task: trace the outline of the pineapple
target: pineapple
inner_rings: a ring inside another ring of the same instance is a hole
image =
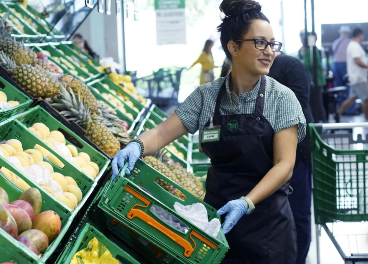
[[[89,89],[84,83],[70,75],[64,75],[64,76],[60,78],[60,81],[66,89],[67,89],[71,88],[74,93],[75,94],[79,94],[85,105],[89,107],[92,113],[96,113],[98,110],[98,104],[96,99],[92,93]]]
[[[120,150],[120,143],[109,130],[100,120],[101,120],[99,116],[93,113],[91,113],[89,108],[79,96],[77,99],[72,89],[69,90],[69,92],[61,85],[61,97],[56,97],[51,100],[51,105],[69,120],[75,122],[81,126],[86,132],[86,136],[93,142],[102,150],[110,156],[114,156],[116,152]]]
[[[0,51],[0,65],[6,69],[11,75],[15,82],[28,92],[35,97],[47,98],[52,97],[60,93],[59,86],[56,79],[54,79],[50,76],[41,68],[26,64],[22,65],[16,65],[13,59],[9,58],[4,52]]]
[[[56,73],[56,69],[52,67],[49,63],[50,62],[46,60],[37,59],[36,61],[36,65],[40,66],[42,68],[46,71],[52,73]]]
[[[99,101],[98,102],[98,108],[99,106],[98,114],[102,117],[101,119],[102,121],[114,136],[118,139],[121,144],[121,148],[123,148],[128,144],[131,139],[130,135],[127,132],[125,128],[122,124],[122,121],[115,115],[114,115],[113,111],[106,106],[103,102]]]

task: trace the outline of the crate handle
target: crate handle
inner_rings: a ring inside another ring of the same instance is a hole
[[[194,249],[189,242],[164,226],[155,220],[150,216],[144,212],[138,209],[135,209],[135,207],[141,207],[146,208],[151,202],[135,191],[129,187],[125,185],[124,189],[136,197],[140,200],[146,204],[144,205],[134,205],[127,215],[127,218],[131,220],[136,217],[137,217],[148,224],[160,231],[167,236],[172,240],[184,248],[184,257],[190,257],[196,248],[196,244],[193,239],[192,235],[196,237],[216,250],[217,246],[201,235],[194,231],[191,232],[190,235],[191,240],[194,242]]]
[[[148,246],[152,249],[153,249],[155,253],[155,257],[156,259],[160,259],[163,255],[163,251],[155,245],[151,243],[148,243]],[[118,221],[117,219],[113,218],[110,223],[110,224],[114,226],[118,224],[132,233],[137,237],[140,237],[139,234],[138,234],[124,225],[124,224]]]

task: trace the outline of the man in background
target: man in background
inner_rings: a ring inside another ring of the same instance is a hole
[[[347,47],[347,70],[349,78],[349,83],[350,87],[349,98],[344,101],[338,111],[339,115],[343,114],[349,106],[353,104],[358,98],[362,100],[362,106],[366,121],[368,121],[368,96],[367,71],[368,67],[366,58],[366,54],[364,50],[361,45],[364,38],[363,31],[359,28],[355,28],[352,35],[353,39],[350,42]]]
[[[289,196],[289,201],[296,225],[297,239],[297,260],[296,264],[305,264],[306,258],[309,250],[311,239],[311,200],[312,188],[311,183],[312,173],[311,154],[309,144],[309,133],[307,128],[307,134],[303,141],[299,143],[297,147],[296,160],[290,184],[294,191]],[[296,58],[277,52],[275,59],[268,75],[292,90],[296,96],[301,106],[306,119],[307,123],[313,123],[313,119],[310,108],[309,101],[311,79],[308,70],[301,61]]]
[[[344,86],[343,78],[347,73],[346,55],[347,47],[351,39],[349,38],[350,34],[350,27],[348,26],[341,26],[340,31],[339,29],[340,37],[333,42],[332,48],[333,56],[333,60],[334,64],[333,65],[334,83],[335,87],[340,86]]]

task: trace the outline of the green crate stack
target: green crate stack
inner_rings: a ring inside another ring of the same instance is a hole
[[[175,140],[169,145],[165,147],[165,150],[169,153],[168,157],[170,157],[174,162],[178,162],[183,167],[187,169],[188,165],[187,161],[187,157],[188,153],[186,148],[177,140]],[[136,135],[139,135],[144,132],[144,131],[153,129],[156,125],[151,122],[150,119],[152,117],[152,113],[148,113],[144,120],[141,123],[137,131]],[[172,150],[173,146],[181,155],[179,156],[176,152],[175,154]]]
[[[49,41],[54,41],[61,40],[64,36],[59,33],[59,35],[54,35],[54,33],[49,31],[51,30],[39,21],[34,15],[21,5],[18,3],[7,3],[8,8],[15,14],[19,17],[23,19],[28,26],[33,30],[42,36],[44,36],[44,40],[43,38],[42,41],[46,40]]]
[[[87,247],[89,241],[95,238],[101,243],[110,251],[111,255],[122,263],[133,264],[138,264],[140,263],[131,256],[126,252],[110,240],[93,225],[87,222],[81,229],[75,239],[74,243],[71,241],[67,248],[64,252],[62,257],[60,258],[58,263],[70,263],[74,255],[79,251]]]
[[[50,43],[51,46],[61,53],[65,55],[69,60],[73,62],[75,66],[79,68],[85,72],[89,74],[90,78],[94,79],[98,78],[102,75],[95,66],[92,66],[73,51],[72,51],[66,46],[60,43]]]
[[[313,192],[315,219],[315,224],[323,224],[337,221],[352,222],[364,221],[368,219],[368,210],[367,165],[368,149],[361,149],[363,144],[353,138],[351,134],[346,136],[342,134],[323,135],[327,141],[337,145],[342,145],[345,147],[339,150],[337,146],[330,146],[323,141],[313,124],[309,124],[310,138],[310,145],[312,154],[313,174]]]
[[[51,130],[57,130],[63,133],[66,139],[66,144],[73,144],[77,148],[78,152],[83,152],[87,153],[90,157],[92,162],[96,163],[99,168],[99,172],[94,180],[96,182],[100,179],[107,169],[110,163],[110,160],[84,141],[77,135],[75,133],[65,126],[40,106],[37,106],[27,111],[14,117],[27,128],[31,126],[36,123],[41,123],[45,124]],[[78,168],[74,168],[78,170]]]
[[[203,231],[178,214],[173,209],[174,203],[178,202],[184,205],[189,205],[200,202],[203,203],[207,210],[209,219],[210,220],[216,217],[216,210],[203,202],[169,179],[140,160],[138,160],[133,171],[128,175],[124,175],[124,168],[116,180],[109,185],[98,205],[104,212],[117,220],[138,234],[146,240],[152,243],[166,252],[176,259],[176,263],[189,263],[193,264],[210,263],[215,264],[221,262],[229,248],[225,237],[221,230],[218,239],[207,234]],[[184,233],[164,222],[151,211],[152,205],[154,205],[164,210],[176,218],[187,227],[188,232]],[[156,183],[156,179],[161,179],[172,185],[185,195],[186,199],[182,200],[169,193]]]
[[[109,87],[111,89],[107,89],[104,85],[100,80],[95,80],[87,84],[92,92],[98,100],[105,102],[109,106],[116,111],[117,115],[120,119],[128,122],[129,128],[128,133],[132,133],[135,127],[139,122],[145,112],[145,108],[141,107],[140,109],[136,107],[134,108],[125,101],[121,96],[117,95],[115,91]],[[117,105],[110,101],[110,97],[114,98]],[[133,105],[134,107],[134,103],[132,101]]]
[[[211,165],[209,158],[205,155],[200,152],[199,150],[198,135],[191,135],[190,137],[190,141],[188,151],[188,163],[190,166],[189,171],[190,171],[196,176],[202,177],[203,176],[207,174],[208,170]],[[201,180],[201,181],[205,182],[205,180]]]
[[[46,34],[40,34],[34,29],[29,26],[27,22],[24,21],[22,17],[20,17],[15,13],[11,10],[9,10],[9,6],[5,3],[4,2],[0,2],[0,14],[1,18],[3,16],[9,11],[9,16],[8,21],[10,25],[11,27],[12,25],[12,35],[15,39],[24,41],[25,42],[39,42],[46,37]]]
[[[72,61],[66,56],[53,47],[50,43],[43,43],[39,44],[33,44],[29,45],[33,48],[35,52],[39,52],[48,51],[52,57],[48,56],[49,60],[56,64],[59,68],[63,70],[64,73],[69,73],[77,78],[82,81],[86,83],[92,80],[93,78],[87,73],[81,69]]]
[[[70,176],[77,182],[78,186],[82,192],[83,198],[78,205],[73,211],[65,205],[59,201],[51,194],[46,191],[39,185],[35,183],[27,177],[18,169],[6,160],[4,157],[0,156],[0,167],[4,166],[23,180],[32,188],[36,188],[41,192],[43,199],[43,206],[56,212],[60,216],[62,224],[62,229],[60,234],[43,255],[43,260],[47,260],[55,250],[71,224],[73,220],[81,208],[82,208],[94,189],[96,185],[91,178],[71,165],[45,143],[34,135],[21,123],[17,120],[10,120],[1,124],[0,129],[0,141],[12,139],[18,139],[22,144],[24,149],[33,149],[37,144],[46,149],[58,158],[64,165],[63,169],[50,162],[49,162],[54,171],[66,176]],[[48,161],[45,157],[43,161]]]
[[[0,109],[0,122],[1,122],[23,111],[29,107],[32,103],[32,100],[26,95],[14,87],[4,79],[0,76],[0,91],[4,92],[7,96],[7,100],[10,101],[18,101],[19,105],[13,107],[5,110]]]
[[[43,15],[38,12],[33,8],[31,6],[27,5],[27,11],[29,11],[29,13],[33,15],[34,19],[36,19],[40,25],[41,24],[47,31],[52,33],[48,35],[50,35],[53,37],[54,41],[59,41],[64,39],[65,37],[65,35],[64,35],[60,32],[50,23],[45,19]]]
[[[72,42],[70,41],[62,41],[61,43],[69,49],[74,52],[78,54],[81,58],[86,60],[89,64],[96,67],[101,66],[101,64],[91,56],[87,53],[83,51],[77,46]]]
[[[154,123],[157,125],[161,123],[167,118],[168,118],[168,115],[155,105],[154,104],[150,107],[151,119],[152,120],[156,121]],[[176,140],[181,143],[181,145],[187,149],[190,141],[188,135],[184,135]]]

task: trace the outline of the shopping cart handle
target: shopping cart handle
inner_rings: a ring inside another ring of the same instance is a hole
[[[329,129],[348,129],[358,127],[368,128],[368,122],[359,122],[355,123],[314,123],[310,125],[312,125],[316,128]]]

